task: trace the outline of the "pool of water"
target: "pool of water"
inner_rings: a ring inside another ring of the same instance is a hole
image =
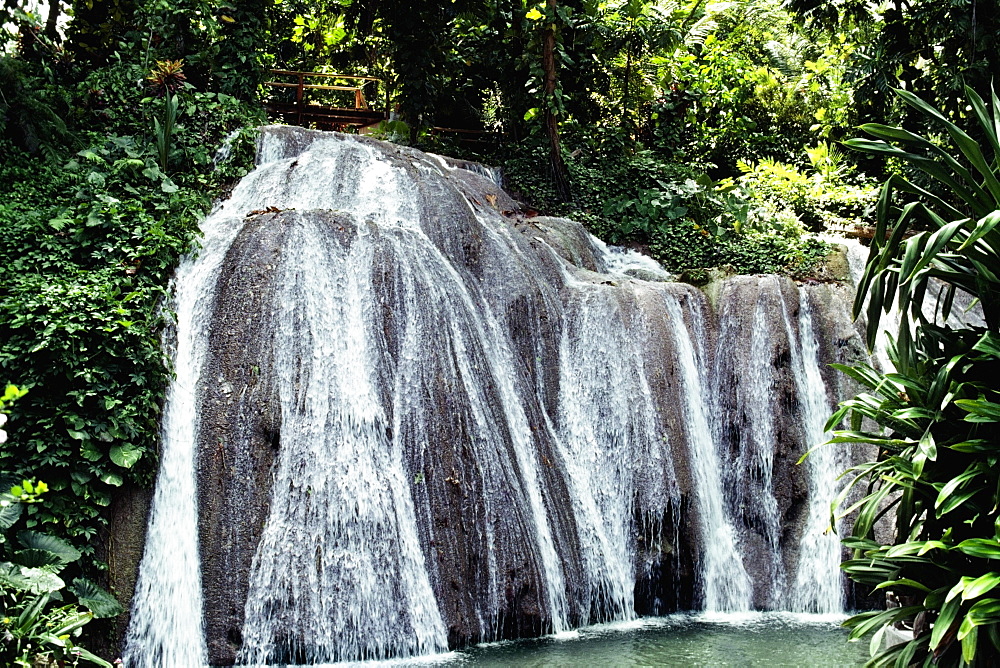
[[[866,643],[847,643],[847,630],[840,628],[841,617],[772,613],[705,615],[683,614],[618,623],[597,625],[558,635],[539,639],[491,643],[441,655],[413,660],[356,664],[367,668],[372,666],[464,668],[468,666],[569,667],[709,666],[713,667],[740,666],[848,667],[863,665],[868,656]]]

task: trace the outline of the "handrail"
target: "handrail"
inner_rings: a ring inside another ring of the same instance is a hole
[[[310,90],[354,91],[354,111],[368,111],[370,107],[364,95],[363,86],[370,81],[380,82],[382,80],[374,77],[285,70],[269,70],[274,75],[296,77],[297,81],[293,83],[274,81],[267,81],[264,85],[279,88],[296,88],[295,105],[300,125],[302,120],[305,91]],[[305,84],[305,79],[309,77],[358,81],[362,82],[356,86],[342,85]]]
[[[273,69],[269,71],[274,74],[285,75],[297,75],[319,77],[374,81],[383,81],[379,78],[365,76],[347,75],[333,73],[305,72]]]
[[[359,89],[358,87],[348,86],[340,86],[334,85],[330,86],[326,85],[306,84],[302,86],[305,89],[336,90],[349,91],[354,91]],[[297,88],[299,84],[295,83],[275,82],[271,82],[269,81],[264,84],[275,87],[286,87]]]

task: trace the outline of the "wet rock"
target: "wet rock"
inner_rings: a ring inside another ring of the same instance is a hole
[[[801,365],[803,308],[813,313],[820,362],[851,361],[862,351],[847,290],[831,285],[800,286],[779,277],[718,277],[705,291],[650,275],[611,273],[603,250],[572,220],[511,216],[517,205],[477,170],[374,140],[281,127],[264,129],[260,197],[247,200],[247,221],[223,261],[200,388],[199,520],[207,644],[211,662],[388,658],[503,638],[538,636],[559,626],[700,607],[704,602],[705,539],[716,522],[729,520],[738,538],[738,555],[754,582],[750,605],[770,610],[787,604],[800,560],[800,545],[814,492],[799,459],[809,446],[797,363]],[[724,488],[725,519],[709,517],[696,458],[714,463]],[[701,387],[707,435],[716,450],[697,453],[690,398],[692,387]],[[829,405],[850,388],[824,370]]]

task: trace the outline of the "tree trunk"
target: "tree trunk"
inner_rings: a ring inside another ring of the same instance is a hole
[[[568,174],[562,158],[558,128],[558,117],[553,108],[557,79],[556,62],[555,64],[556,27],[554,22],[546,25],[543,37],[543,64],[545,103],[544,107],[546,132],[550,142],[550,160],[557,197],[562,201],[568,202],[571,198]],[[547,6],[552,14],[556,6],[556,0],[547,0]]]
[[[629,121],[628,115],[629,109],[630,80],[632,68],[632,42],[634,35],[631,31],[626,41],[626,61],[623,85],[621,126],[623,130],[629,130]],[[629,27],[634,29],[634,25]]]
[[[49,10],[44,30],[44,35],[54,42],[58,41],[58,35],[57,26],[59,17],[61,14],[61,0],[50,0]]]

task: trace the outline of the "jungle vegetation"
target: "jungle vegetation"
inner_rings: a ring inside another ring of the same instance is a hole
[[[995,0],[881,2],[796,0],[456,0],[449,2],[382,0],[2,0],[0,28],[0,379],[22,389],[5,397],[0,469],[4,474],[2,568],[15,568],[25,540],[51,536],[49,564],[64,580],[99,581],[106,566],[95,546],[117,489],[150,484],[156,468],[158,417],[169,372],[160,345],[168,280],[180,256],[197,244],[197,222],[252,164],[254,128],[267,121],[262,106],[271,69],[331,72],[379,78],[367,97],[393,114],[377,131],[384,138],[503,167],[507,186],[530,210],[576,218],[605,241],[639,248],[688,280],[697,281],[711,268],[822,279],[826,247],[808,232],[871,224],[875,241],[858,305],[873,328],[895,294],[912,315],[895,334],[895,373],[845,368],[869,389],[835,415],[831,428],[850,413],[854,424],[837,437],[877,443],[879,458],[860,471],[867,499],[847,545],[857,551],[847,573],[872,587],[890,588],[914,604],[854,621],[857,634],[918,618],[935,630],[877,661],[899,665],[934,660],[985,665],[1000,653],[996,458],[997,398],[987,379],[997,364],[996,320],[997,112],[989,78],[1000,69],[1000,8]],[[983,331],[939,327],[906,306],[921,304],[931,275],[979,297],[989,315]],[[78,610],[111,613],[96,588],[65,609],[0,574],[4,608],[79,621]],[[884,513],[897,518],[894,543],[874,543],[873,523]],[[877,138],[843,146],[861,123]],[[466,142],[454,128],[477,131],[480,142]],[[13,663],[24,644],[0,650]]]

